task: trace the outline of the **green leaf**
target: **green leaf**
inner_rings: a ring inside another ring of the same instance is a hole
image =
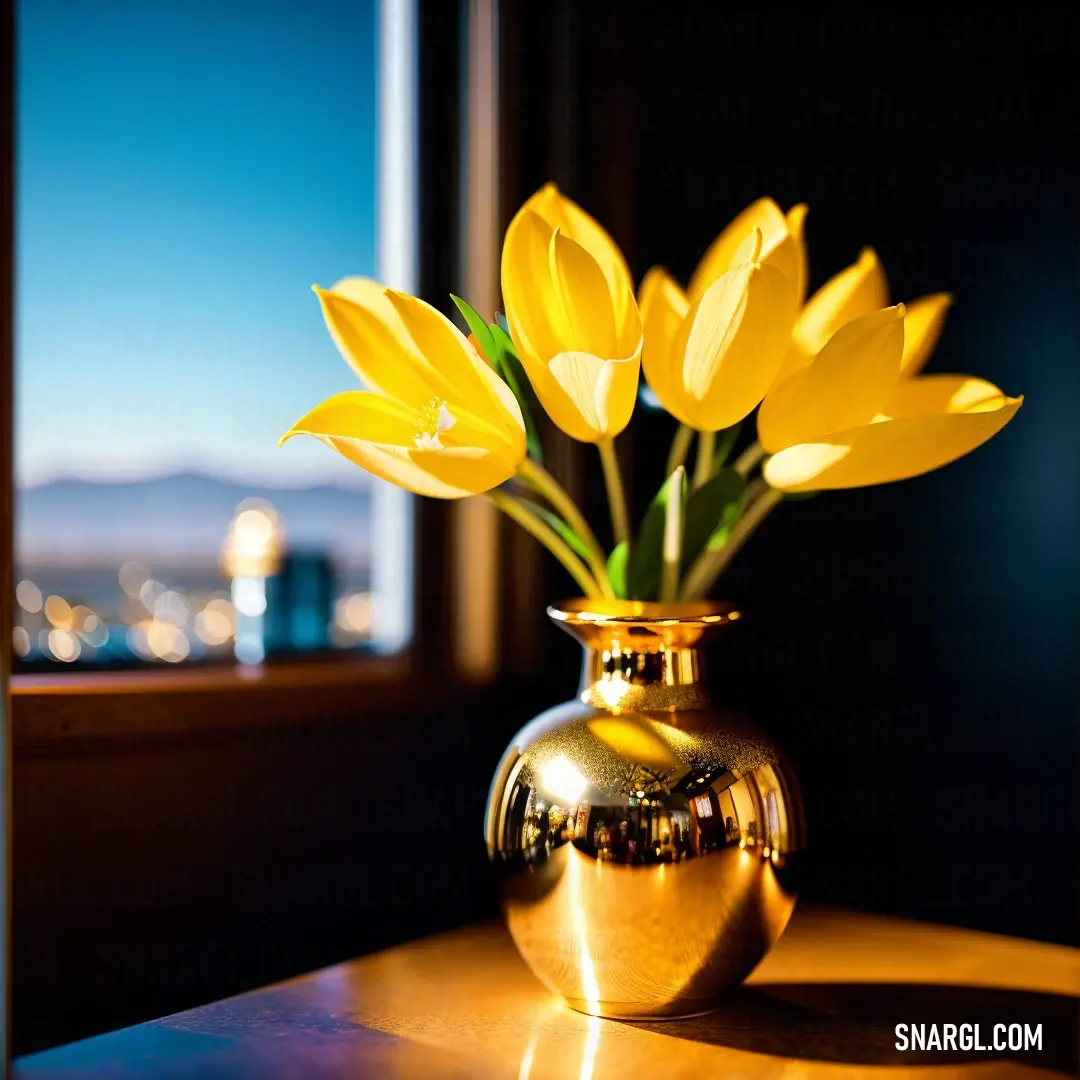
[[[475,337],[485,360],[494,368],[496,364],[496,346],[491,332],[486,323],[476,311],[466,302],[451,293],[451,298],[466,322],[470,331]]]
[[[495,317],[496,319],[496,323],[503,331],[508,337],[510,333],[508,322],[504,314],[500,312],[497,312]]]
[[[527,452],[535,461],[542,462],[542,451],[538,434],[532,420],[531,404],[522,396],[522,385],[528,385],[509,334],[499,323],[488,325],[469,304],[451,293],[451,298],[464,318],[471,332],[476,338],[484,358],[508,386],[521,408],[526,429]]]
[[[741,430],[741,421],[722,431],[716,445],[712,469],[713,473],[717,473],[725,464],[731,452]]]
[[[707,545],[712,545],[713,537],[730,521],[728,529],[733,526],[741,510],[741,503],[746,487],[745,482],[733,468],[722,468],[717,474],[690,495],[686,509],[686,521],[683,549],[683,568],[689,567]]]
[[[546,508],[527,499],[519,498],[519,502],[533,514],[550,526],[573,551],[585,560],[590,559],[590,552],[588,547],[582,539],[563,519]]]
[[[737,501],[725,507],[719,524],[709,538],[705,546],[707,551],[717,551],[726,546],[732,531],[747,506],[745,490]]]
[[[488,326],[488,330],[494,341],[496,349],[500,356],[510,356],[520,367],[520,360],[515,346],[508,332],[497,323],[493,323]]]
[[[675,472],[664,483],[652,501],[642,521],[634,550],[630,574],[630,591],[633,598],[640,600],[655,600],[658,591],[661,577],[663,541],[667,504],[673,480],[680,475],[682,480],[682,496],[685,504],[686,494],[685,472]]]
[[[531,458],[542,463],[542,449],[538,432],[533,419],[534,400],[528,380],[509,334],[498,322],[486,327],[493,343],[493,357],[495,369],[507,384],[519,405],[525,426],[528,453]]]
[[[628,599],[628,587],[627,574],[629,567],[630,546],[628,542],[623,541],[614,548],[607,559],[607,573],[613,589],[618,599]]]

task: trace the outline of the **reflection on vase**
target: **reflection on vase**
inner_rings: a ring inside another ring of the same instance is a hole
[[[499,873],[504,914],[518,948],[537,976],[575,1008],[590,1014],[623,1018],[686,1015],[712,1007],[721,993],[742,981],[780,935],[794,906],[796,861],[804,843],[801,804],[792,772],[775,745],[747,720],[711,706],[700,676],[699,646],[738,613],[711,605],[612,605],[605,609],[581,602],[561,606],[551,614],[585,644],[585,661],[578,699],[543,713],[521,731],[504,754],[489,797],[486,832],[489,853]]]

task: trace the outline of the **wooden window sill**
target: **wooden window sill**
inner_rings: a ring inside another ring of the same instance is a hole
[[[124,740],[173,735],[208,734],[257,727],[356,719],[366,714],[402,711],[459,695],[467,689],[461,682],[436,678],[418,679],[408,656],[347,658],[271,664],[256,669],[236,667],[166,671],[84,672],[18,675],[12,678],[12,735],[16,753],[72,747],[88,740]]]

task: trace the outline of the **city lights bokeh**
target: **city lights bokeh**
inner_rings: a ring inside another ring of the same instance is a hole
[[[209,659],[235,659],[244,664],[259,664],[267,655],[265,619],[268,613],[268,582],[281,572],[287,552],[285,521],[266,500],[246,500],[238,507],[222,541],[218,588],[186,590],[137,560],[126,561],[117,569],[112,597],[91,605],[84,597],[52,593],[30,578],[23,578],[16,586],[16,624],[13,631],[14,653],[24,661],[45,660],[62,664],[136,661],[174,664]],[[354,648],[368,642],[372,631],[371,592],[356,589],[342,593],[319,614],[325,617],[325,638],[328,648]]]

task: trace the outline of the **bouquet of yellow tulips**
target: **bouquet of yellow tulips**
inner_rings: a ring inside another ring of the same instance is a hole
[[[772,199],[760,199],[737,216],[709,246],[685,290],[660,267],[648,271],[636,295],[624,256],[604,228],[550,183],[530,198],[514,217],[505,236],[501,269],[504,312],[489,323],[460,298],[452,297],[469,329],[468,337],[432,305],[367,279],[347,277],[328,290],[316,289],[331,337],[368,390],[348,390],[316,406],[282,438],[308,433],[378,477],[421,495],[450,499],[484,494],[554,553],[589,598],[677,601],[705,597],[736,551],[784,496],[912,478],[954,461],[986,441],[1010,420],[1022,403],[976,376],[919,374],[941,332],[951,297],[939,293],[890,307],[886,277],[872,248],[807,299],[806,206],[783,212]],[[677,421],[663,484],[634,530],[613,443],[635,412],[642,370],[654,399]],[[535,418],[541,408],[568,437],[598,446],[609,497],[614,544],[606,550],[572,499],[544,467]],[[729,464],[742,423],[757,409],[757,438]]]

